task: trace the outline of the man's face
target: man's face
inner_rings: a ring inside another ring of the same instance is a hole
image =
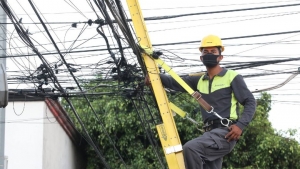
[[[200,59],[203,63],[203,56],[209,53],[212,54],[219,56],[217,58],[217,60],[218,64],[223,58],[222,54],[221,56],[220,54],[220,50],[216,47],[205,47],[207,48],[203,48],[200,58]]]
[[[220,55],[220,52],[218,48],[216,47],[205,47],[207,48],[203,48],[201,56],[202,54],[202,56],[208,53],[211,53],[215,55]]]

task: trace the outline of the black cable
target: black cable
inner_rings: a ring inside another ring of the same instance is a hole
[[[108,1],[106,1],[106,2],[112,13],[115,16],[115,20],[118,17],[122,18],[123,22],[125,18],[124,15],[123,15],[119,13],[123,13],[122,8],[120,4],[121,3],[117,1],[117,6],[119,10],[119,12],[118,14],[113,11],[114,8],[111,5],[113,4]],[[116,22],[118,22],[120,27],[124,28],[122,29],[121,29],[126,36],[127,33],[127,37],[131,35],[131,33],[128,27],[126,22],[121,23],[120,20]],[[152,139],[151,138],[151,134],[150,136],[149,132],[145,126],[144,127],[144,131],[145,131],[148,138],[148,139],[152,145],[157,156],[162,166],[163,166],[162,162],[159,157],[158,153],[156,151],[155,146]],[[139,113],[134,101],[131,98],[132,103],[135,107],[139,116],[140,119],[143,124],[145,124],[145,123],[142,119],[141,115]],[[98,1],[100,5],[101,2]],[[103,4],[100,6],[104,6],[104,4]],[[131,42],[133,41],[134,43],[134,40],[131,40]],[[126,39],[128,40],[130,37]],[[103,13],[105,13],[104,11]],[[131,39],[133,39],[132,37]],[[146,124],[148,124],[147,122]],[[124,26],[125,25],[127,26]],[[99,30],[98,31],[99,33]]]
[[[98,39],[103,37],[99,37],[95,38],[98,34],[94,35],[93,37],[86,39],[81,39],[77,40],[77,42],[81,41],[85,41],[83,42],[79,45],[74,48],[76,48],[81,45],[87,42],[92,39]],[[52,45],[52,43],[47,43],[41,44],[35,41],[37,43],[42,47],[45,48],[42,46],[48,45]],[[27,46],[21,46],[21,47],[19,46],[15,48],[26,48],[29,46],[25,45]],[[107,46],[105,45],[98,45],[96,46],[90,46],[92,47]],[[70,41],[64,41],[64,43],[69,42],[73,42],[73,40],[68,40]],[[2,39],[4,40],[0,40],[1,41],[8,40],[3,38]],[[61,44],[61,42],[57,42],[57,44]],[[4,49],[3,50],[5,50],[10,49],[8,48]],[[0,52],[2,50],[2,49],[1,48]],[[86,48],[88,48],[87,46]],[[47,50],[46,48],[45,50]]]
[[[38,56],[41,60],[43,64],[44,65],[45,65],[47,70],[50,74],[53,73],[51,69],[47,66],[48,64],[46,60],[44,60],[43,56],[37,51],[34,45],[31,41],[26,32],[23,28],[19,23],[15,16],[12,13],[11,9],[8,7],[6,2],[2,2],[2,0],[0,5],[3,9],[12,22],[16,24],[14,24],[15,29],[23,42],[33,49],[33,50]],[[57,89],[59,87],[56,85],[56,81],[58,84],[58,81],[55,76],[51,76],[50,78],[51,80],[54,84]]]
[[[17,0],[17,2],[22,9],[27,15],[30,19],[32,21],[33,21],[32,17],[30,15],[29,16],[27,12],[19,2]],[[44,32],[42,32],[40,28],[35,24],[36,26],[39,30],[49,42],[50,42],[46,35],[45,36]],[[22,22],[22,24],[23,24],[23,23]],[[28,30],[28,32],[29,32],[29,31]]]
[[[38,52],[28,36],[20,25],[18,21],[17,21],[15,17],[11,12],[10,8],[7,6],[6,2],[1,1],[1,3],[0,5],[4,10],[11,20],[11,21],[15,23],[14,25],[18,33],[21,38],[28,46],[32,48],[34,52],[38,55],[43,64],[49,73],[53,75],[50,76],[50,78],[56,86],[55,82],[56,83],[57,81],[57,84],[61,90],[63,92],[64,92],[56,77],[53,73],[51,69],[49,67],[47,62],[39,52]],[[53,77],[54,79],[51,78]],[[58,88],[57,85],[56,87]],[[76,113],[75,111],[74,113]]]
[[[73,79],[77,85],[81,92],[83,92],[83,90],[77,80],[73,73],[70,69],[70,66],[66,61],[64,57],[60,52],[60,50],[56,44],[49,31],[48,30],[48,29],[41,18],[39,14],[35,8],[31,0],[28,0],[30,4],[37,16],[39,20],[42,24],[54,46],[55,47],[63,62],[66,66],[68,68],[69,72],[73,78]],[[109,139],[110,143],[114,146],[113,147],[119,156],[119,157],[123,162],[126,165],[119,152],[115,146],[115,145],[108,133],[105,129],[105,128],[103,124],[99,118],[97,114],[86,95],[83,95],[89,106],[95,115],[96,118],[103,129],[105,133]],[[103,158],[99,152],[98,154],[101,159]],[[102,162],[106,163],[105,161]],[[110,168],[107,166],[106,166],[106,167]]]
[[[124,64],[125,66],[127,65],[124,55],[123,47],[121,45],[120,48],[119,52],[121,53],[121,55],[123,60],[120,61],[120,63],[119,67],[122,65],[120,64]],[[122,10],[121,10],[122,8],[120,4],[120,1],[116,0],[116,3],[118,8],[120,12],[119,13],[123,21],[124,19],[125,21],[125,18]],[[125,23],[124,25],[127,32],[130,32],[130,30],[126,22]],[[120,38],[118,36],[118,41],[119,39],[118,43],[120,43],[120,46],[121,44]],[[125,62],[126,63],[121,63],[121,62]],[[128,35],[127,33],[126,35]]]
[[[20,66],[26,70],[27,67],[26,67],[24,62],[22,58],[21,61],[23,62],[24,66],[17,61],[16,59],[12,58],[11,59],[15,64],[18,68],[20,70],[22,69],[18,66]],[[4,51],[6,56],[10,56],[9,55],[6,50],[2,50]],[[11,38],[9,42],[7,42],[9,45],[10,48],[11,44]],[[9,32],[7,30],[3,29],[2,25],[1,28],[3,31]],[[18,53],[22,53],[22,51],[19,51],[14,48]],[[23,71],[22,72],[26,77],[25,71]],[[28,71],[29,75],[31,75],[30,70]],[[1,44],[0,48],[3,49],[3,48]],[[13,39],[12,41],[16,44],[16,43]],[[33,64],[29,61],[28,59],[29,63]],[[12,53],[12,52],[10,49],[11,53]]]
[[[65,57],[68,53],[69,55],[69,52],[73,50],[74,49],[76,48],[73,48],[72,50],[73,45],[74,46],[78,39],[83,33],[87,27],[87,25],[85,24],[82,29],[78,36],[76,38],[66,51],[69,51],[63,56]]]
[[[109,14],[108,13],[105,7],[105,3],[104,5],[101,1],[102,0],[98,0],[99,8],[100,11],[102,11],[104,17],[111,29],[115,39],[117,42],[119,51],[121,55],[121,58],[118,64],[116,64],[118,69],[124,65],[127,65],[126,60],[123,53],[123,48],[119,37],[120,37],[116,31],[112,23],[112,21]],[[99,30],[99,27],[97,27],[97,31],[98,33],[102,31]],[[108,44],[107,40],[106,43]],[[95,1],[96,3],[96,0]]]
[[[179,9],[194,8],[213,7],[228,6],[243,5],[260,4],[272,3],[289,2],[296,2],[299,0],[291,0],[289,1],[283,1],[267,2],[251,3],[232,4],[228,4],[224,5],[224,4],[215,5],[193,6],[183,6],[171,8],[158,8],[154,9],[142,8],[142,10],[152,10],[169,9],[176,9],[181,8]],[[45,15],[49,14],[50,15],[67,14],[71,14],[77,13],[79,12],[54,12],[52,13],[44,13]],[[85,11],[82,13],[94,13],[94,11]],[[25,14],[17,14],[20,15],[27,15]],[[0,15],[1,16],[3,17],[5,15]]]
[[[120,79],[121,73],[120,68],[118,62],[118,61],[115,56],[115,55],[111,50],[110,46],[108,42],[108,40],[105,34],[100,31],[99,29],[100,25],[99,25],[96,30],[97,30],[97,31],[104,39],[106,43],[107,47],[107,49],[110,55],[113,60],[114,64],[117,65],[117,69],[116,69],[118,73],[119,76],[118,76]]]
[[[260,7],[248,8],[240,9],[226,10],[218,11],[204,12],[196,13],[184,14],[176,15],[166,16],[152,17],[144,18],[145,21],[155,20],[170,19],[181,17],[191,16],[200,15],[212,14],[223,13],[237,12],[244,11],[249,11],[256,10],[267,9],[280,8],[287,7],[298,6],[300,5],[299,3],[297,4],[292,4],[282,5],[270,6]]]
[[[132,97],[130,100],[134,107],[142,124],[144,131],[145,132],[147,137],[149,141],[152,146],[150,147],[152,147],[155,154],[162,168],[165,168],[161,158],[156,148],[157,146],[155,145],[155,141],[154,141],[155,139],[153,138],[153,134],[151,134],[151,126],[150,128],[149,123],[145,122],[141,116],[141,113],[140,115],[139,110],[143,110],[144,109],[139,109],[136,104],[133,100]],[[147,126],[143,125],[145,124],[149,124]]]
[[[52,30],[54,34],[59,41],[59,43],[60,41],[65,50],[67,50],[64,44],[65,43],[62,43],[58,35],[57,35],[55,31],[53,31],[53,29],[51,25],[48,26],[51,28],[50,30]],[[37,6],[35,6],[36,10],[40,12],[39,16],[40,15],[43,19],[44,18],[45,21],[47,22],[46,18],[44,17],[42,12],[41,12]],[[49,32],[49,28],[48,30]]]
[[[196,42],[199,43],[199,41]],[[116,49],[117,49],[117,48],[116,47]]]
[[[95,9],[93,5],[90,0],[86,0],[89,5],[90,6],[97,17],[99,20],[100,18]]]
[[[71,4],[68,3],[66,0],[64,0],[69,6],[71,6],[72,8],[75,9],[77,12],[80,13],[82,16],[84,16],[86,19],[89,19],[84,15],[84,13],[79,10],[76,5],[74,5],[72,1],[70,1]],[[71,4],[72,4],[72,5]],[[73,5],[73,6],[72,5]]]
[[[103,154],[98,147],[94,142],[93,140],[88,133],[88,131],[87,131],[85,126],[84,125],[84,124],[80,118],[71,102],[68,98],[65,98],[65,99],[70,106],[70,107],[74,113],[74,114],[76,117],[78,121],[82,127],[82,130],[83,128],[85,134],[89,141],[90,140],[91,145],[95,150],[98,156],[101,160],[106,168],[109,169],[110,169],[110,168],[105,159]]]
[[[132,34],[129,30],[128,26],[124,26],[128,24],[127,21],[124,20],[125,16],[125,14],[119,14],[121,13],[125,12],[124,11],[120,5],[119,5],[118,9],[120,10],[116,11],[116,8],[112,6],[112,4],[107,0],[105,0],[107,5],[111,11],[111,12],[115,18],[116,24],[117,22],[126,39],[129,44],[129,45],[133,51],[137,56],[137,59],[141,66],[142,64],[143,66],[141,56],[139,48],[135,42],[135,41]],[[108,23],[112,28],[113,30],[112,23],[113,23],[111,19],[109,17]],[[146,69],[144,68],[142,68],[142,69],[145,75],[146,72]],[[99,0],[97,1],[101,2]],[[125,49],[124,47],[123,49]]]
[[[81,48],[77,48],[80,46],[88,42],[93,39],[97,39],[95,37],[99,35],[97,34],[91,37],[92,38],[87,39],[83,42],[78,45],[71,50],[76,49],[83,49]],[[95,45],[97,46],[92,46],[94,47],[98,47],[102,45]],[[78,39],[77,42],[79,41]],[[85,48],[86,48],[86,47],[85,46]],[[69,50],[69,52],[70,52],[70,51]]]
[[[33,21],[32,17],[31,17],[19,2],[17,0],[17,2],[24,12],[27,14],[31,21]],[[49,42],[51,43],[49,39],[40,28],[36,25],[36,26],[43,35],[48,41]],[[49,50],[42,45],[32,38],[32,40],[39,44],[42,48],[49,52],[51,52]],[[29,30],[28,33],[29,35]],[[56,57],[55,54],[54,56]]]
[[[226,68],[232,69],[235,70],[250,68],[254,67],[263,66],[271,64],[280,63],[291,61],[295,61],[300,60],[300,56],[299,58],[284,59],[272,60],[260,61],[244,62],[240,62],[235,65],[226,66]]]
[[[117,59],[116,61],[115,55],[111,50],[108,40],[105,34],[103,33],[99,30],[100,26],[98,26],[97,29],[96,29],[98,33],[102,36],[105,41],[107,47],[108,48],[104,50],[108,50],[109,53],[115,64],[117,64]],[[118,49],[116,48],[115,48],[113,49]]]
[[[287,34],[300,33],[300,30],[297,30],[295,31],[277,32],[273,33],[263,34],[251,35],[243,36],[239,36],[226,38],[222,38],[222,40],[231,40],[238,39],[251,38],[260,37],[269,36],[282,35]],[[202,42],[200,40],[196,40],[194,41],[189,41],[181,42],[169,43],[157,44],[153,44],[153,46],[163,46],[176,45],[185,44],[198,43]],[[93,50],[86,50],[72,51],[68,53],[79,53],[92,52],[105,51],[108,49],[95,49]],[[34,54],[30,54],[26,55],[13,55],[9,57],[15,57],[32,56],[37,56]],[[52,55],[59,54],[56,52],[53,52],[49,53],[42,53],[42,55]],[[123,49],[128,49],[131,47],[123,47]],[[111,48],[111,50],[115,50],[120,48]],[[0,56],[0,58],[5,58],[2,56]],[[66,53],[67,51],[63,52],[61,53]]]
[[[139,48],[136,43],[130,30],[128,24],[126,20],[124,11],[121,5],[121,2],[117,0],[116,1],[118,9],[118,11],[114,11],[115,8],[112,7],[110,2],[107,0],[105,0],[113,15],[114,15],[117,22],[122,29],[121,29],[127,40],[134,53],[136,54],[136,56],[144,74],[147,74],[147,70],[145,65],[140,54],[141,53]],[[154,99],[155,101],[156,99],[154,96],[154,92],[152,91],[151,93]],[[156,103],[156,107],[158,107],[157,102],[154,103]]]
[[[237,12],[244,11],[250,11],[255,10],[268,9],[279,8],[288,7],[299,6],[300,4],[298,3],[296,4],[288,4],[284,5],[268,6],[261,7],[247,8],[240,9],[226,10],[216,11],[206,12],[194,13],[184,14],[176,15],[166,16],[162,16],[156,17],[158,16],[152,17],[145,17],[144,20],[147,21],[159,20],[166,19],[171,19],[181,17],[191,16],[200,15],[212,14],[221,13]],[[101,8],[98,3],[100,2],[95,2],[97,6]],[[128,22],[133,21],[130,19],[125,20]],[[117,21],[112,21],[112,23],[115,23]],[[96,1],[98,0],[93,0]],[[69,22],[64,22],[67,23]],[[74,23],[73,21],[72,23]],[[77,21],[76,23],[78,23]]]
[[[279,12],[284,14],[279,14],[275,13],[273,13],[278,15],[264,14],[252,15],[248,15],[250,16],[268,15],[272,15],[270,16],[261,17],[248,19],[234,21],[224,22],[220,22],[223,23],[229,23],[233,22],[250,20],[266,18],[281,16],[296,14],[298,14],[299,11],[295,11],[291,12],[288,12],[290,13],[284,12]],[[90,23],[99,24],[95,21],[92,21],[88,20],[90,21],[83,21],[63,22],[45,22],[45,24],[50,24],[54,25],[61,24],[86,24]],[[205,20],[218,19],[231,18],[246,17],[248,16],[234,16],[232,17],[223,17],[204,19],[189,20],[179,21],[174,21],[177,22],[181,22],[194,21]],[[37,25],[42,23],[36,22],[22,22],[23,25],[28,25],[32,24]],[[8,23],[10,22],[5,23],[1,22],[0,25],[9,25],[14,23]],[[161,24],[161,22],[159,23],[148,23],[149,25],[152,24]],[[112,20],[112,23],[117,23],[117,21],[116,20]],[[130,19],[126,19],[126,22],[130,22],[131,21]],[[152,20],[148,20],[147,16],[145,19],[145,21],[150,21]],[[173,22],[162,22],[165,23],[175,23]],[[102,24],[106,25],[107,23],[105,22]],[[204,26],[202,25],[197,25],[200,26]],[[208,24],[211,25],[213,24]]]
[[[87,42],[94,37],[96,36],[98,35],[96,35],[82,43],[73,48],[73,47],[77,41],[78,39],[83,33],[86,29],[87,27],[87,26],[85,23],[86,27],[84,25],[81,31],[77,37],[69,47],[68,49],[68,53],[65,53],[64,58],[67,54],[71,54],[69,52],[75,49],[81,45]],[[70,55],[74,62],[76,63],[76,62],[72,55]]]
[[[121,58],[116,61],[118,62],[114,61],[116,65],[116,70],[118,74],[117,78],[120,80],[118,82],[119,84],[122,79],[121,68],[127,65],[127,62],[124,55],[123,48],[121,43],[119,34],[118,34],[116,29],[112,23],[112,18],[111,20],[110,16],[107,11],[106,8],[105,3],[100,0],[94,0],[94,1],[97,5],[102,14],[103,14],[104,18],[108,25],[110,27],[114,37],[117,42],[118,48],[119,53],[120,51]],[[99,25],[98,29],[97,27],[97,32],[101,34],[104,38],[105,35],[99,29],[99,27],[102,25]],[[106,42],[107,46],[109,46],[107,39]],[[116,13],[112,13],[113,15]],[[110,2],[109,4],[111,5]]]
[[[37,31],[35,32],[27,32],[33,35],[34,34],[43,33],[46,31]],[[54,28],[51,30],[53,31],[57,29],[64,28],[65,27],[69,27],[69,25],[65,26],[62,26]],[[18,38],[20,37],[15,36],[13,37],[11,38],[13,39]],[[0,41],[4,41],[8,39],[4,39],[0,40]],[[50,39],[46,39],[48,40]],[[15,23],[15,22],[14,21],[14,23]],[[38,28],[39,28],[39,27],[38,26]],[[47,38],[47,37],[46,36],[46,38]],[[49,41],[49,42],[50,42],[51,41]]]
[[[18,26],[18,22],[16,22],[15,26],[17,30],[17,31],[22,39],[24,40],[22,41],[28,42],[27,44],[32,47],[35,52],[40,58],[41,60],[48,70],[49,73],[53,75],[51,76],[54,77],[55,81],[57,81],[57,83],[60,89],[62,89],[62,88],[57,80],[57,79],[55,75],[53,74],[52,70],[48,67],[46,62],[42,56],[40,54],[35,48],[33,44],[31,42],[28,36],[23,36],[27,34],[24,34],[24,30],[20,27]],[[15,19],[13,15],[10,15],[10,13],[11,13],[9,9],[6,4],[7,3],[1,3],[1,5],[8,15],[9,16],[10,16],[11,20],[14,21],[14,19]],[[76,114],[76,112],[74,109],[74,113]],[[63,90],[62,91],[63,93]]]
[[[247,38],[262,37],[267,36],[282,35],[287,34],[300,33],[300,30],[295,30],[297,31],[293,31],[279,32],[273,33],[261,34],[251,35],[243,36],[239,36],[226,38],[222,38],[220,39],[225,40],[242,39]],[[164,46],[171,45],[186,44],[195,43],[199,43],[202,41],[200,40],[195,40],[197,41],[192,41],[178,42],[172,43],[156,44],[152,46]]]
[[[13,103],[13,109],[16,116],[21,116],[24,112],[26,99],[26,94],[25,96],[25,100],[23,104],[23,109],[21,113],[19,114],[16,113],[15,109],[14,100]]]
[[[108,49],[94,49],[90,50],[84,50],[70,51],[71,52],[65,51],[61,52],[62,54],[71,53],[81,53],[94,52],[105,51]],[[36,56],[36,54],[28,54],[24,55],[12,55],[8,57],[19,57],[32,56]],[[56,52],[51,52],[49,53],[40,53],[45,56],[46,55],[51,55],[60,54]],[[4,56],[0,56],[0,58],[8,58]],[[111,48],[112,50],[117,49],[119,48]],[[123,49],[125,48],[124,46]],[[128,48],[130,47],[125,47]]]
[[[228,23],[233,23],[238,22],[249,21],[253,20],[264,19],[276,17],[280,17],[284,16],[295,15],[299,14],[300,12],[297,12],[293,13],[289,13],[277,15],[275,15],[260,17],[251,18],[236,20],[228,21],[212,23],[207,24],[195,25],[180,27],[176,26],[175,28],[161,29],[149,31],[150,32],[156,32],[172,30],[185,29],[193,28],[196,27],[212,25],[216,25]]]
[[[163,10],[178,9],[182,9],[197,8],[209,7],[209,8],[213,7],[228,6],[244,5],[253,5],[258,4],[262,5],[260,4],[273,3],[288,2],[292,2],[297,1],[299,0],[292,0],[288,1],[283,1],[267,2],[246,3],[234,4],[226,4],[210,5],[194,6],[185,6],[175,7],[163,8],[147,9],[143,8],[142,10]]]

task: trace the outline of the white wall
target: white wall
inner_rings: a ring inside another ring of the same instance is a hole
[[[48,108],[45,112],[45,117],[49,117],[44,119],[44,123],[48,125],[44,125],[44,138],[43,136],[44,144],[43,165],[43,169],[73,169],[80,168],[80,161],[78,157],[79,152],[77,152],[75,147],[73,143],[69,137],[60,125],[53,125],[53,124],[57,123],[54,117],[51,113],[49,109]]]
[[[32,101],[30,102],[26,102],[24,108],[24,102],[14,102],[10,102],[6,108],[5,147],[5,154],[8,158],[8,169],[74,169],[78,168],[83,169],[81,155],[69,137],[54,117],[46,105],[44,101]]]
[[[5,138],[5,154],[8,158],[8,169],[42,169],[43,145],[43,129],[44,117],[45,103],[41,101],[37,102],[26,102],[24,105],[24,102],[10,102],[6,108],[6,115]]]

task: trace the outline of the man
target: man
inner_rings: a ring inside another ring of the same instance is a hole
[[[189,141],[183,146],[183,152],[186,169],[221,169],[223,156],[231,152],[237,141],[240,137],[244,128],[250,123],[255,112],[256,103],[254,97],[247,87],[241,75],[234,71],[220,67],[219,62],[224,58],[220,53],[224,51],[224,47],[220,38],[213,35],[204,37],[199,48],[201,54],[200,59],[206,67],[207,73],[201,77],[189,76],[182,79],[195,91],[199,91],[201,94],[203,99],[211,105],[214,109],[214,111],[224,118],[230,119],[232,122],[229,127],[223,126],[219,118],[211,113],[209,113],[201,107],[202,118],[205,124],[204,128],[206,132],[197,138]],[[172,77],[164,75],[160,75],[162,83],[166,88],[168,88],[179,91],[185,91]],[[244,106],[244,111],[240,118],[238,115],[238,102]],[[146,79],[146,84],[149,84],[149,79]]]

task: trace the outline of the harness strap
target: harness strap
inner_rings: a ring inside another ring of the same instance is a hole
[[[174,70],[170,67],[161,59],[159,57],[155,58],[152,57],[155,61],[157,63],[177,82],[179,84],[191,95],[195,98],[200,105],[201,106],[209,113],[213,113],[216,116],[222,120],[222,119],[226,119],[220,116],[215,112],[213,111],[213,107],[206,102],[202,97],[202,96],[198,91],[194,91],[180,76],[176,74]],[[145,47],[141,46],[142,49],[144,49],[144,52],[150,56],[152,56],[153,52],[154,51],[150,48]],[[229,124],[229,120],[227,118],[228,122]]]

